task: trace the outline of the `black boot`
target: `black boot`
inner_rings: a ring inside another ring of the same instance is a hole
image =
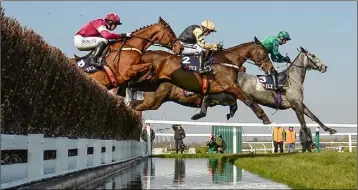
[[[278,76],[278,75],[277,71],[276,71],[272,73],[273,83],[274,81],[275,89],[278,91],[282,91],[283,89],[283,87],[279,85]]]
[[[105,48],[106,47],[106,43],[104,42],[100,42],[96,48],[94,54],[91,58],[91,60],[89,64],[90,65],[97,67],[102,67],[102,61],[100,62],[97,61],[98,58],[101,54]]]
[[[202,73],[207,73],[209,71],[206,67],[207,60],[206,62],[205,59],[205,52],[203,51],[198,55],[200,56],[199,63],[199,73],[204,74]]]

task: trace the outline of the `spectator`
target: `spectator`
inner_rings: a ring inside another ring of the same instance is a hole
[[[147,124],[146,127],[144,127],[140,135],[141,135],[141,139],[145,142],[147,142],[147,138],[148,134],[147,133],[147,129],[145,128],[150,128],[151,144],[150,143],[151,151],[153,146],[153,141],[155,138],[155,134],[154,130],[150,127],[150,124]],[[145,149],[145,154],[149,153],[148,152],[148,147],[146,144]]]
[[[280,152],[283,153],[283,143],[285,135],[285,132],[283,128],[279,126],[273,129],[273,133],[272,137],[273,135],[274,149],[274,153],[277,153],[278,151],[278,145],[280,148]]]
[[[183,155],[184,148],[185,144],[184,146],[183,140],[186,136],[185,132],[182,126],[177,124],[173,124],[172,127],[174,131],[174,135],[175,145],[176,152],[178,155],[179,149],[179,147],[181,152]]]
[[[223,141],[222,135],[219,135],[216,141],[217,147],[217,151],[220,153],[224,153],[224,152],[226,148],[226,144],[224,139]]]
[[[288,147],[288,152],[294,152],[295,150],[296,137],[296,133],[293,129],[293,127],[289,127],[289,131],[288,129],[285,133],[285,140]]]
[[[312,152],[311,151],[312,146],[311,146],[313,142],[312,141],[312,136],[311,129],[307,127],[305,128],[301,128],[299,132],[299,136],[302,148],[302,152],[305,152],[307,150],[308,152]],[[304,131],[306,129],[309,135],[306,138]]]
[[[217,145],[216,140],[214,135],[211,135],[209,142],[207,143],[208,149],[208,153],[217,153]]]

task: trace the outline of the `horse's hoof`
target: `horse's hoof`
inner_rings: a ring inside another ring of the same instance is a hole
[[[329,131],[331,135],[336,133],[337,131],[334,129],[332,129]]]
[[[229,114],[226,115],[227,120],[229,120],[231,117],[231,115]]]
[[[266,124],[271,124],[271,121],[267,120],[263,120],[263,124],[268,125]]]
[[[196,114],[190,118],[193,120],[197,120],[201,118],[200,114]]]

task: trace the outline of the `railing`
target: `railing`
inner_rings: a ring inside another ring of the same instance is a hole
[[[348,144],[348,146],[341,146],[343,147],[347,147],[349,148],[349,152],[353,152],[353,147],[357,147],[358,146],[353,146],[353,143],[357,144],[357,140],[352,140],[352,136],[357,136],[357,133],[337,133],[332,135],[328,134],[320,134],[320,136],[348,136],[348,141],[334,142],[330,141],[328,142],[324,142],[320,141],[320,144]],[[247,151],[254,152],[255,150],[264,151],[266,155],[268,150],[273,150],[273,145],[269,148],[266,147],[265,144],[272,144],[274,143],[271,141],[261,142],[257,142],[243,141],[242,144],[248,144],[250,147],[250,149],[242,149],[242,151]],[[270,134],[243,134],[243,137],[272,137],[272,135]],[[211,134],[186,134],[187,137],[207,137],[209,138]],[[262,144],[263,148],[264,149],[257,149],[253,148],[252,144]],[[158,136],[165,136],[169,137],[170,136],[174,136],[174,134],[167,133],[165,134],[156,133],[155,135]],[[297,141],[296,143],[297,145],[301,142]],[[297,138],[300,135],[296,134]]]
[[[170,125],[175,124],[190,125],[191,127],[210,126],[228,126],[233,127],[233,153],[236,153],[237,139],[236,135],[236,131],[238,127],[267,127],[271,129],[276,126],[287,127],[299,128],[302,126],[297,123],[287,123],[273,124],[265,125],[261,123],[231,123],[209,122],[203,122],[181,121],[176,121],[156,120],[145,120],[145,124],[158,124]],[[338,128],[357,128],[357,124],[326,124],[327,127]],[[310,128],[315,128],[316,136],[329,136],[329,134],[319,134],[320,129],[318,124],[314,123],[307,123],[306,126]],[[348,140],[349,147],[349,151],[352,152],[352,135],[358,135],[355,133],[336,133],[335,136],[344,135],[348,135],[349,141]],[[243,134],[243,137],[247,137],[251,135],[251,137],[271,137],[271,134],[247,134]],[[198,137],[201,136],[209,137],[210,134],[188,134],[185,136],[194,136]],[[174,136],[174,134],[164,134],[164,136]],[[150,134],[149,129],[147,129],[148,135]],[[150,151],[150,146],[148,142],[147,144]],[[161,134],[156,134],[156,136],[161,136]],[[154,125],[150,127],[155,127]]]
[[[75,172],[124,162],[144,156],[143,152],[145,147],[144,143],[132,140],[128,141],[103,140],[89,139],[48,138],[46,138],[41,134],[32,134],[27,136],[15,135],[5,135],[1,134],[1,150],[27,150],[27,162],[14,164],[1,165],[1,188],[9,188],[41,180]],[[56,150],[56,158],[51,160],[44,160],[44,152],[49,150]],[[73,156],[69,156],[69,150],[74,151],[77,149],[77,155]]]

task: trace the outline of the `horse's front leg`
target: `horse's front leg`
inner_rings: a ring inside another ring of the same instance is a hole
[[[299,121],[301,126],[302,131],[303,129],[304,134],[301,134],[300,132],[300,141],[304,143],[305,142],[312,142],[312,136],[310,135],[309,134],[304,117],[304,107],[302,102],[296,101],[292,103],[291,102],[291,106],[293,110],[294,110]]]
[[[331,129],[331,128],[325,126],[318,118],[319,117],[317,117],[309,110],[307,106],[303,103],[304,110],[303,110],[305,115],[307,116],[314,121],[320,125],[324,131],[329,131],[331,135],[332,134],[333,134],[337,132],[335,129]]]
[[[207,113],[207,109],[209,105],[209,102],[210,100],[208,95],[204,95],[201,106],[201,109],[199,113],[192,116],[191,119],[193,120],[197,120],[206,116]]]
[[[238,110],[238,106],[236,100],[235,103],[230,105],[229,107],[230,111],[230,113],[226,115],[228,121],[231,117],[233,117],[237,110]]]
[[[257,117],[258,118],[263,121],[263,124],[270,124],[271,122],[268,117],[264,111],[258,104],[254,102],[247,96],[245,94],[239,86],[235,85],[231,87],[227,90],[236,96],[236,98],[243,102],[243,103],[249,107],[250,107]]]

